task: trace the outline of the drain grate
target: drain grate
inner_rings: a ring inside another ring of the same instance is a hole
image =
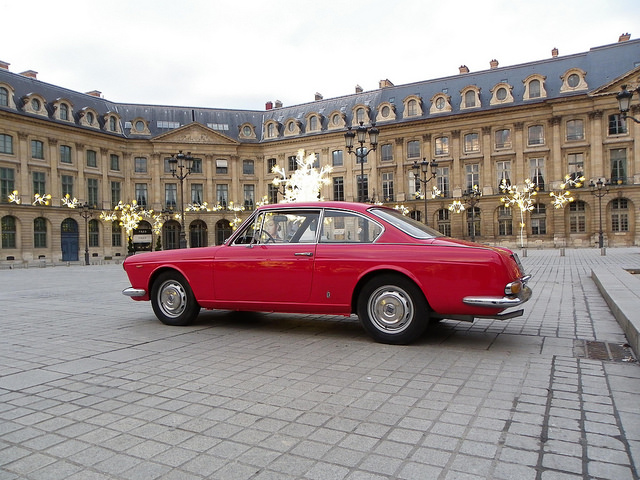
[[[574,340],[574,357],[598,360],[620,362],[637,362],[632,350],[628,344],[622,344],[582,340]]]

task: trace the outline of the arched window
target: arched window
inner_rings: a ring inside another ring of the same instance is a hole
[[[216,239],[216,244],[219,245],[225,242],[231,235],[233,231],[229,221],[224,219],[217,222],[215,227]]]
[[[165,223],[163,227],[163,246],[164,250],[176,249],[179,248],[179,239],[180,225],[176,220],[172,220]]]
[[[9,105],[9,94],[7,89],[3,87],[0,87],[0,106],[5,106],[5,107]]]
[[[529,98],[539,98],[541,95],[541,85],[540,80],[536,79],[534,79],[530,81],[528,85],[529,89]]]
[[[196,220],[190,224],[189,228],[190,234],[190,247],[194,248],[197,247],[207,247],[207,226],[205,222],[201,220]]]
[[[122,245],[122,227],[119,222],[120,221],[113,221],[112,224],[111,234],[112,240],[112,246],[115,247],[121,247]]]
[[[61,103],[60,106],[60,120],[68,120],[69,118],[69,108],[67,104],[63,103]]]
[[[408,116],[415,116],[418,114],[417,109],[417,101],[413,99],[407,103]]]
[[[93,219],[88,222],[88,231],[89,237],[88,239],[89,247],[99,247],[99,223],[97,219]]]
[[[34,233],[34,248],[47,248],[47,223],[46,219],[42,217],[37,217],[39,218],[34,219],[33,225]]]
[[[0,226],[2,238],[2,248],[16,248],[16,218],[12,216],[3,216],[0,222]]]
[[[110,116],[109,119],[109,129],[114,132],[117,131],[116,123],[116,119],[114,116]]]
[[[356,111],[356,120],[359,124],[361,122],[366,123],[365,113],[366,113],[364,108],[358,108]]]

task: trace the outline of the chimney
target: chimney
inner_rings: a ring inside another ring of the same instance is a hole
[[[360,85],[356,85],[355,88],[355,93],[358,94],[363,92],[363,90],[361,86]]]
[[[273,109],[273,102],[271,101],[267,101],[265,105],[265,110],[269,110]]]
[[[499,63],[496,59],[492,59],[490,62],[490,67],[491,69],[495,69],[498,68]]]
[[[461,65],[459,68],[459,72],[460,74],[464,74],[469,73],[469,70],[467,66],[465,65]]]
[[[11,64],[0,60],[0,69],[9,70],[9,66]]]
[[[318,101],[323,99],[323,95],[317,92],[315,94],[315,101]]]
[[[85,93],[88,95],[96,97],[101,98],[102,94],[102,92],[95,90],[88,92]]]
[[[39,73],[33,70],[28,70],[19,74],[29,78],[37,79],[37,74]]]
[[[383,89],[381,88],[393,87],[394,85],[389,79],[379,80],[379,88]]]
[[[554,58],[558,57],[559,53],[559,49],[554,47],[551,52],[552,53],[552,57]]]
[[[283,104],[282,101],[278,100],[276,100],[275,103],[275,108],[282,108]]]
[[[631,37],[629,33],[625,33],[621,35],[620,36],[618,42],[625,42],[631,39],[629,38]]]

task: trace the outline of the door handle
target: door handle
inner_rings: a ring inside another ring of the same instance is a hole
[[[300,252],[293,255],[298,256],[305,256],[309,257],[313,256],[313,253],[311,252]]]

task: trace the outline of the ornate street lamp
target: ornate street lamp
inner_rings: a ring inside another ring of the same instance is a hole
[[[599,241],[598,239],[599,248],[602,249],[603,247],[603,234],[602,211],[602,197],[606,196],[609,192],[609,183],[605,183],[599,179],[594,185],[593,181],[589,184],[591,194],[598,198],[599,210]]]
[[[472,242],[475,242],[476,231],[475,218],[475,206],[479,201],[479,197],[482,195],[478,187],[475,184],[473,187],[467,190],[462,194],[462,198],[465,204],[469,206],[471,210],[471,238]]]
[[[93,207],[86,202],[79,208],[79,215],[84,219],[85,223],[85,265],[89,266],[90,262],[89,258],[88,237],[88,219],[93,216]]]
[[[416,180],[420,182],[423,187],[421,187],[424,200],[424,213],[425,217],[424,222],[428,227],[427,198],[427,184],[432,180],[436,178],[437,168],[437,161],[433,159],[430,163],[423,157],[423,161],[419,163],[415,160],[412,167],[414,170],[414,176]],[[423,178],[420,178],[420,171],[423,175]],[[430,175],[428,178],[427,176],[430,169]]]
[[[180,149],[179,153],[169,159],[170,169],[171,174],[179,180],[180,184],[180,198],[181,220],[181,225],[179,245],[180,248],[186,248],[187,244],[185,228],[184,213],[184,200],[183,183],[185,178],[192,172],[193,164],[193,158],[189,151],[185,156]]]
[[[618,101],[619,105],[619,109],[622,114],[622,117],[625,121],[627,118],[632,120],[636,123],[640,123],[640,121],[632,116],[628,116],[627,112],[631,109],[631,102],[633,95],[634,90],[628,91],[625,84],[621,86],[622,91],[618,93],[616,97]],[[640,96],[640,86],[635,90]]]
[[[354,133],[352,127],[348,127],[347,132],[344,134],[347,151],[356,155],[356,157],[360,163],[361,171],[358,198],[358,202],[364,202],[364,161],[369,153],[377,149],[379,130],[373,122],[370,127],[364,127],[362,120]],[[365,141],[368,132],[371,149],[371,151],[364,147]],[[354,140],[356,137],[360,147],[353,149],[354,145]]]

